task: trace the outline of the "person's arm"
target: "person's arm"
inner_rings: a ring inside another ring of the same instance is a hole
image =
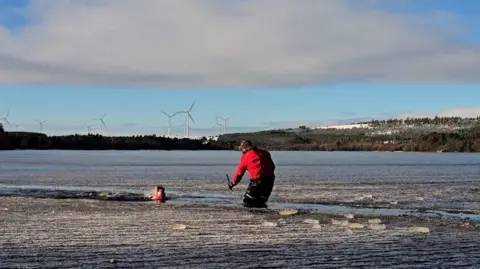
[[[243,176],[246,171],[247,167],[245,160],[245,155],[242,155],[242,156],[238,165],[236,169],[235,174],[232,180],[232,185],[234,186],[238,184],[241,180]]]

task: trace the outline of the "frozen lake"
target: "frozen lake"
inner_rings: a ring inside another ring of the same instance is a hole
[[[450,153],[359,152],[271,152],[278,167],[275,187],[270,203],[334,204],[361,207],[379,208],[438,209],[450,211],[478,211],[480,207],[480,154]],[[239,152],[231,151],[5,151],[0,153],[0,195],[4,189],[19,188],[81,190],[91,190],[115,192],[133,192],[148,193],[153,185],[160,184],[166,187],[168,194],[180,197],[197,197],[201,194],[212,203],[218,202],[218,197],[239,201],[248,181],[246,176],[240,185],[236,187],[234,194],[227,190],[225,184],[225,173],[232,174],[240,157]]]
[[[114,186],[130,187],[147,186],[173,180],[185,180],[198,182],[198,184],[213,183],[224,180],[225,174],[232,174],[239,159],[239,152],[231,151],[5,151],[0,153],[0,183],[16,185],[40,185],[106,187]],[[289,183],[304,184],[319,184],[327,182],[346,183],[378,183],[451,182],[480,181],[480,154],[450,153],[413,153],[371,152],[271,152],[277,167],[277,184]]]
[[[374,268],[476,268],[479,264],[478,244],[480,197],[480,154],[444,153],[316,152],[271,152],[278,167],[276,184],[269,204],[270,210],[258,212],[245,209],[239,205],[248,177],[231,192],[225,187],[225,173],[232,174],[240,156],[238,152],[176,151],[10,151],[0,153],[0,236],[0,268],[173,268]],[[34,197],[79,196],[90,191],[124,192],[143,196],[155,184],[162,184],[173,199],[159,206],[151,202],[135,202],[97,201],[90,199],[38,199]],[[275,208],[314,209],[292,216],[279,216]],[[372,211],[382,221],[383,228],[379,231],[368,223]],[[439,212],[472,217],[459,220],[435,216]],[[430,233],[422,234],[407,232],[414,227],[427,227]],[[394,215],[386,214],[399,210],[419,213]],[[306,219],[318,221],[317,227],[305,223]],[[179,231],[172,228],[183,224],[187,229]],[[346,218],[345,213],[354,213],[354,218]],[[345,221],[343,225],[335,224],[334,220]],[[354,223],[364,228],[350,228]]]

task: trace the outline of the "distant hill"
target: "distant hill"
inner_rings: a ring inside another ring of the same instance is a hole
[[[327,127],[309,128],[303,125],[296,128],[283,129],[248,133],[238,133],[226,134],[219,137],[219,143],[230,144],[237,144],[242,140],[247,139],[251,140],[259,146],[275,150],[345,150],[360,151],[364,150],[411,151],[445,151],[480,152],[480,118],[437,117],[435,118],[401,119],[377,120]]]

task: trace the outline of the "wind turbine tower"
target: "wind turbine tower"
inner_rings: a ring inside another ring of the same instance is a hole
[[[217,115],[217,120],[220,119],[224,121],[223,128],[224,126],[224,135],[227,131],[227,121],[231,118],[229,117],[225,118],[219,117]]]
[[[40,133],[44,132],[43,131],[43,125],[47,120],[40,121],[40,120],[35,119],[35,121],[37,121],[39,123],[40,127]]]
[[[10,108],[9,108],[2,118],[2,119],[4,123],[4,125],[7,125],[11,127],[12,126],[8,119],[8,118],[10,114]]]
[[[175,113],[171,115],[166,113],[167,112],[162,111],[162,113],[168,117],[168,127],[167,136],[170,137],[171,135],[171,120],[173,117],[177,115],[177,113]]]
[[[16,128],[16,132],[18,132],[19,128],[21,125],[14,122],[13,121],[13,126],[14,124]]]
[[[100,135],[103,135],[103,127],[106,128],[107,128],[107,127],[104,121],[104,117],[106,116],[106,111],[101,118],[96,119],[96,120],[100,121]]]
[[[184,127],[184,132],[183,136],[186,137],[186,125],[187,127],[186,123],[186,119],[185,119],[184,123],[178,127]]]
[[[186,132],[186,136],[188,139],[190,132],[190,119],[194,124],[195,122],[193,118],[192,119],[191,113],[190,113],[193,108],[195,104],[195,102],[193,102],[191,106],[188,110],[184,111],[179,111],[175,113],[178,114],[186,114],[185,123]]]
[[[223,125],[218,122],[218,116],[216,119],[216,123],[217,124],[213,125],[213,130],[214,128],[215,135],[218,135],[217,128],[215,127],[223,127]]]

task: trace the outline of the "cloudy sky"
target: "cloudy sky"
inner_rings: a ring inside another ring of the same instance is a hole
[[[159,110],[170,112],[187,109],[194,100],[192,134],[212,134],[216,115],[230,117],[228,131],[243,131],[295,126],[300,124],[317,125],[384,117],[426,115],[451,115],[474,116],[480,114],[479,70],[480,64],[480,19],[480,1],[462,0],[463,5],[447,0],[221,0],[1,0],[0,8],[0,116],[11,107],[10,121],[21,124],[20,129],[39,129],[33,118],[45,120],[44,131],[50,134],[88,131],[86,125],[99,123],[93,120],[106,112],[107,134],[164,133],[167,120]],[[173,119],[174,132],[181,134],[183,120],[180,116]]]

